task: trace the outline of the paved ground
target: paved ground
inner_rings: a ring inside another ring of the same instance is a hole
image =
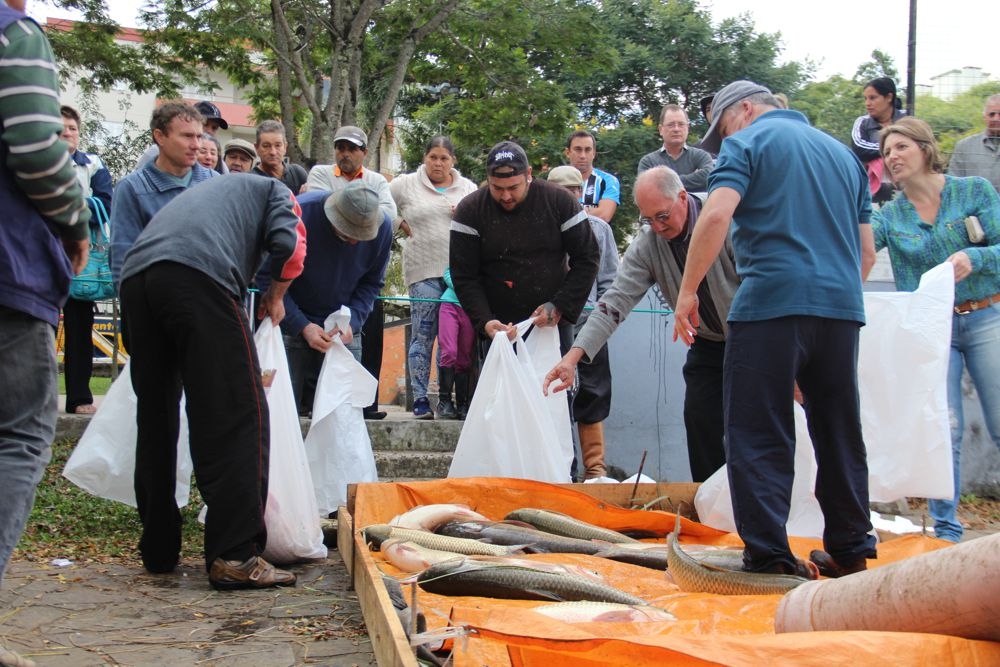
[[[59,566],[24,562],[11,562],[0,590],[0,639],[9,648],[34,660],[41,667],[71,667],[98,665],[145,666],[273,667],[299,665],[323,665],[337,667],[376,665],[356,596],[350,588],[347,573],[335,550],[327,561],[292,567],[299,577],[297,587],[262,591],[217,592],[209,586],[203,566],[192,559],[170,575],[150,575],[140,568],[96,564]]]

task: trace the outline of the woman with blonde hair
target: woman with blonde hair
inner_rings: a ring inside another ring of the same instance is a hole
[[[954,177],[943,173],[944,163],[929,124],[906,116],[881,130],[880,145],[886,172],[901,191],[872,216],[876,248],[888,248],[898,291],[915,291],[923,273],[944,261],[953,264],[955,276],[955,301],[947,382],[953,456],[954,498],[928,501],[938,538],[958,542],[964,531],[955,514],[960,492],[960,457],[964,426],[962,399],[962,370],[967,367],[979,396],[987,429],[994,442],[1000,447],[1000,197],[988,181],[980,177]]]

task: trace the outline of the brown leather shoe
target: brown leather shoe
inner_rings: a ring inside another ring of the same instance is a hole
[[[296,582],[296,575],[288,571],[277,568],[259,556],[255,556],[241,563],[237,561],[228,561],[221,558],[214,559],[210,569],[209,576],[210,583],[216,590],[252,589],[268,588],[278,586],[293,586]]]
[[[844,565],[839,564],[827,552],[820,550],[811,550],[809,557],[810,561],[818,567],[820,575],[830,578],[837,578],[851,574],[867,570],[867,563],[866,559],[862,558],[852,563]]]

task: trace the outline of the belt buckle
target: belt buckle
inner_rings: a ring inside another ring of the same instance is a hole
[[[971,303],[967,309],[961,309],[960,305],[953,308],[954,312],[958,315],[966,315],[971,313],[976,310],[976,303]]]

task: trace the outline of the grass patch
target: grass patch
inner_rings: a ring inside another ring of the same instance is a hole
[[[110,377],[96,376],[91,376],[89,385],[92,394],[96,396],[99,395],[106,395],[112,381]],[[65,385],[65,377],[63,373],[58,373],[58,394],[66,394]]]
[[[96,497],[82,490],[62,475],[65,464],[76,444],[75,440],[61,439],[52,445],[52,459],[37,489],[34,507],[13,559],[46,562],[54,558],[67,558],[71,560],[105,562],[122,560],[139,563],[138,543],[141,532],[141,523],[136,510],[126,505]],[[197,522],[197,514],[203,505],[197,491],[193,487],[191,503],[181,510],[184,520],[182,557],[203,558],[203,526]]]

